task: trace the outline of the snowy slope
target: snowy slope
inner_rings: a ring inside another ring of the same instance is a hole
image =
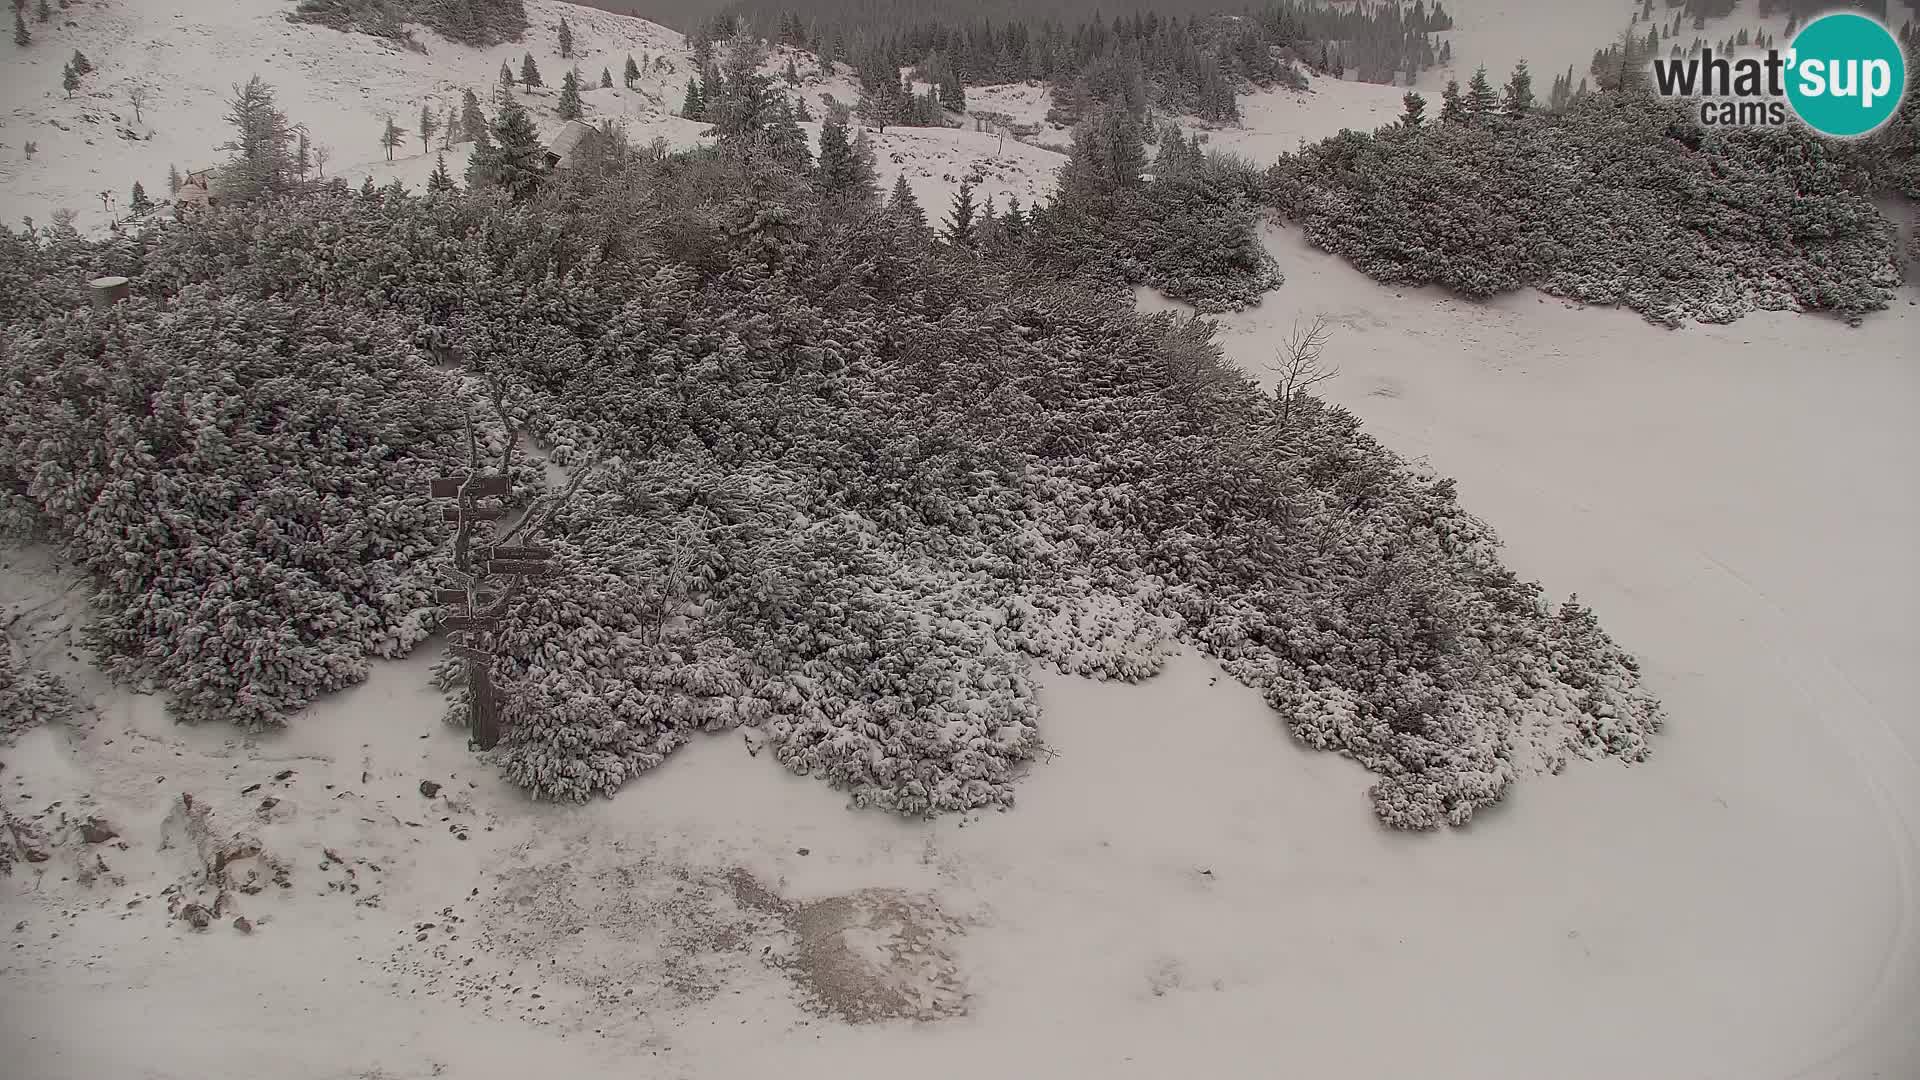
[[[0,132],[0,219],[16,223],[23,214],[45,224],[56,209],[72,208],[85,228],[126,214],[131,184],[140,180],[151,199],[164,199],[169,165],[185,172],[217,163],[230,133],[223,118],[234,85],[257,73],[275,88],[281,108],[331,152],[326,174],[381,183],[395,177],[417,190],[425,184],[443,140],[424,150],[415,130],[423,103],[442,116],[470,86],[487,99],[504,61],[518,73],[522,56],[532,53],[547,86],[517,92],[546,131],[559,126],[554,108],[564,67],[554,36],[563,13],[572,27],[588,119],[619,121],[637,143],[663,137],[676,148],[696,143],[707,126],[678,116],[693,63],[679,34],[642,20],[543,0],[530,0],[531,27],[523,42],[473,50],[419,31],[429,50],[425,56],[372,38],[286,22],[284,0],[95,0],[68,12],[69,25],[37,26],[36,40],[0,66],[0,99],[7,103]],[[893,128],[871,135],[885,186],[903,171],[932,217],[949,203],[963,175],[981,176],[979,198],[1017,196],[1026,204],[1050,190],[1060,156],[1010,141],[1002,153],[995,138],[973,130]],[[794,57],[810,109],[821,114],[823,95],[851,106],[858,90],[844,67],[824,78],[807,54],[776,49],[764,70],[777,76]],[[69,100],[59,88],[59,70],[76,48],[98,69]],[[392,163],[377,141],[388,114],[410,133]],[[621,78],[628,54],[644,67],[636,90],[625,90]],[[126,92],[137,84],[152,96],[137,123]],[[457,177],[470,147],[461,144],[447,155]],[[614,88],[597,86],[603,67],[613,75]],[[39,147],[30,161],[22,150],[29,139]]]
[[[594,86],[584,93],[591,113],[632,118],[639,127],[678,135],[680,91],[690,66],[679,34],[644,21],[542,0],[528,0],[532,26],[523,41],[480,50],[454,45],[421,30],[428,54],[421,55],[371,37],[285,22],[285,0],[91,0],[64,13],[70,26],[36,24],[31,46],[0,45],[13,53],[0,69],[0,101],[6,102],[0,144],[0,214],[11,220],[28,213],[43,222],[61,206],[81,212],[83,224],[105,220],[97,192],[111,189],[121,214],[135,179],[155,198],[163,197],[169,164],[186,171],[221,161],[217,146],[230,136],[223,117],[233,86],[256,74],[275,87],[281,108],[333,154],[326,172],[356,181],[365,175],[385,176],[385,155],[377,139],[388,114],[411,133],[402,155],[426,159],[416,171],[422,181],[433,165],[413,133],[423,103],[443,114],[469,86],[487,98],[505,61],[518,73],[521,57],[531,51],[549,87],[525,96],[547,123],[565,64],[558,55],[554,31],[563,12],[574,28],[578,67]],[[60,90],[60,69],[76,48],[84,52],[98,69],[69,101]],[[650,63],[637,91],[625,91],[619,78],[627,55],[666,58],[658,70]],[[137,124],[126,91],[144,85],[152,99]],[[597,86],[601,68],[611,69],[616,87],[605,91]],[[39,152],[29,161],[21,150],[28,139],[38,142]]]

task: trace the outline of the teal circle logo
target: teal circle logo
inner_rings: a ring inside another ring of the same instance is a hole
[[[1801,120],[1818,133],[1848,139],[1872,133],[1894,115],[1906,90],[1907,66],[1900,44],[1886,27],[1870,17],[1852,13],[1833,13],[1816,18],[1800,30],[1791,43],[1786,91],[1790,104]]]

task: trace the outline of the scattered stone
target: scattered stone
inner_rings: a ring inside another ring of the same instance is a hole
[[[195,930],[205,930],[210,924],[212,920],[212,913],[205,907],[197,903],[185,905],[181,910],[179,917],[189,922]]]
[[[295,770],[287,769],[276,774],[273,779],[276,781],[285,781],[295,774]]]
[[[254,923],[244,916],[239,916],[234,919],[232,924],[234,928],[245,934],[251,934],[254,928]]]
[[[88,818],[81,826],[81,834],[84,841],[89,844],[100,844],[115,839],[119,835],[115,829],[103,819],[97,816]]]
[[[419,785],[419,790],[421,795],[428,798],[432,798],[436,796],[441,789],[441,785],[435,782],[428,780],[422,780]]]
[[[810,853],[810,848],[802,847],[797,850],[797,854],[801,856],[808,856]]]

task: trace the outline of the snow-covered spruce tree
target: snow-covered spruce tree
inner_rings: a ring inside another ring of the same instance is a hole
[[[460,130],[460,141],[474,142],[483,147],[490,142],[487,119],[482,109],[477,95],[470,87],[463,90],[459,122]]]
[[[583,114],[583,105],[580,94],[580,88],[577,69],[570,69],[563,77],[562,87],[556,105],[556,112],[563,120],[578,120]]]
[[[499,188],[515,201],[525,201],[537,190],[544,174],[544,152],[528,112],[516,101],[508,98],[495,116],[492,128],[493,144],[477,146],[469,161],[466,179],[469,188]]]
[[[1534,108],[1535,102],[1530,74],[1526,62],[1523,58],[1517,63],[1510,80],[1505,89],[1503,104],[1503,110],[1508,117],[1516,117],[1523,116]]]
[[[531,53],[526,53],[523,59],[520,74],[520,81],[524,87],[535,88],[543,85],[542,75]]]
[[[907,182],[904,172],[897,177],[886,205],[887,212],[895,218],[917,230],[924,230],[928,227],[925,215]]]
[[[971,183],[963,180],[955,197],[942,231],[942,239],[950,245],[970,248],[975,244],[976,214],[972,199]]]
[[[557,45],[560,57],[564,59],[572,59],[574,52],[574,40],[570,24],[567,19],[563,16],[560,21],[557,32]]]
[[[105,312],[82,309],[17,331],[4,357],[0,431],[9,512],[38,519],[90,578],[98,621],[86,634],[111,671],[170,690],[170,709],[185,719],[223,719],[253,727],[278,723],[285,712],[365,677],[368,656],[401,656],[431,631],[433,560],[443,531],[423,481],[452,440],[427,405],[439,379],[411,354],[402,325],[308,298],[297,304],[191,289],[163,304],[138,299]]]
[[[417,129],[422,143],[422,154],[428,152],[431,148],[431,141],[434,135],[440,130],[441,120],[434,112],[431,105],[423,104],[421,110]]]
[[[623,81],[626,89],[632,89],[641,76],[641,71],[631,54],[627,54],[623,71]]]
[[[231,156],[218,172],[217,187],[224,202],[243,203],[291,191],[299,176],[294,160],[294,148],[298,129],[277,106],[274,89],[255,75],[243,86],[235,86],[226,120],[233,130],[233,137],[218,148]]]
[[[1475,72],[1470,81],[1464,103],[1467,116],[1477,122],[1484,122],[1495,113],[1499,98],[1489,79],[1485,67],[1479,67]]]
[[[430,194],[444,194],[453,192],[457,187],[447,169],[444,152],[437,156],[435,169],[428,179],[427,189]]]
[[[604,67],[603,68],[599,84],[600,89],[612,89],[613,83],[610,68]]]

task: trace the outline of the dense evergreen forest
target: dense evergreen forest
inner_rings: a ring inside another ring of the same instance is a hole
[[[1094,12],[1071,22],[1033,18],[1031,11],[1001,22],[969,11],[947,16],[906,2],[854,12],[783,5],[736,5],[696,19],[686,29],[702,68],[711,43],[732,37],[740,25],[775,43],[813,52],[818,61],[852,65],[880,120],[892,123],[942,122],[929,109],[964,110],[966,87],[1040,79],[1054,86],[1054,122],[1071,127],[1096,104],[1119,104],[1141,115],[1150,107],[1223,121],[1237,117],[1237,94],[1245,88],[1300,83],[1292,62],[1333,75],[1386,83],[1412,78],[1447,55],[1434,35],[1452,26],[1443,4],[1330,5],[1313,0],[1286,0],[1239,14],[1142,12],[1107,19]],[[935,89],[924,108],[900,78],[903,68]]]

